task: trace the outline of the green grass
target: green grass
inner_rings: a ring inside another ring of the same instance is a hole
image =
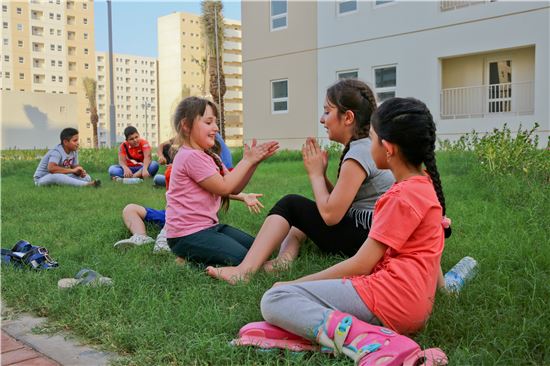
[[[260,352],[253,349],[229,347],[228,343],[247,322],[260,320],[259,301],[262,295],[275,281],[291,279],[319,270],[336,262],[340,259],[322,255],[310,242],[290,271],[276,275],[259,274],[247,285],[231,286],[208,278],[198,266],[176,267],[172,254],[152,255],[151,246],[137,248],[124,253],[113,250],[113,243],[129,235],[121,220],[121,208],[132,202],[158,208],[164,206],[164,191],[147,184],[123,185],[109,182],[106,167],[115,161],[115,152],[102,150],[96,154],[88,150],[81,153],[83,165],[93,176],[103,179],[104,185],[99,189],[81,189],[65,187],[35,188],[31,177],[36,167],[35,152],[25,154],[7,153],[2,157],[2,247],[9,248],[20,238],[47,247],[60,265],[58,269],[46,272],[18,271],[2,266],[2,299],[11,307],[49,318],[50,322],[41,331],[70,330],[88,342],[119,353],[122,357],[116,365],[226,365],[350,365],[351,361],[344,358],[336,360],[320,354],[297,355],[281,352]],[[442,263],[445,271],[465,255],[471,255],[480,262],[479,273],[457,298],[438,295],[432,316],[425,330],[414,338],[424,347],[441,347],[448,355],[452,365],[550,365],[550,314],[548,304],[550,298],[549,185],[515,176],[492,177],[482,173],[472,153],[440,153],[438,157],[448,206],[448,215],[453,219],[453,237],[447,241]],[[264,193],[263,202],[267,209],[286,193],[300,193],[311,197],[311,191],[298,154],[285,153],[260,167],[245,191]],[[57,289],[57,279],[73,276],[80,268],[91,268],[114,279],[115,286],[111,288],[78,288],[64,292]],[[229,212],[221,215],[221,221],[233,225],[253,234],[258,231],[265,215],[252,216],[241,203],[233,202]],[[334,176],[338,160],[333,156],[330,173]]]

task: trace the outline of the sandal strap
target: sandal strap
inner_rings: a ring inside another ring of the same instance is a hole
[[[75,276],[74,278],[78,280],[78,283],[84,285],[89,283],[95,280],[100,277],[102,277],[97,272],[90,269],[81,269]]]

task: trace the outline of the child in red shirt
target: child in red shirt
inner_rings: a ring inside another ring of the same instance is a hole
[[[126,141],[121,144],[119,149],[118,156],[119,164],[110,166],[109,171],[111,178],[119,177],[122,178],[142,178],[153,177],[159,169],[159,164],[152,160],[151,151],[151,147],[148,141],[141,138],[136,128],[132,126],[127,126],[124,131]]]
[[[431,115],[425,104],[413,98],[392,98],[381,105],[373,115],[371,122],[372,156],[378,168],[391,170],[397,182],[376,203],[373,222],[368,238],[354,256],[325,270],[290,282],[278,283],[264,294],[261,303],[262,315],[266,321],[293,333],[316,341],[322,345],[334,349],[335,345],[342,345],[345,354],[357,360],[363,355],[355,346],[365,334],[368,327],[365,323],[383,325],[400,333],[413,333],[421,329],[431,313],[440,271],[440,261],[444,245],[445,233],[441,223],[445,210],[445,201],[435,159],[436,128]]]

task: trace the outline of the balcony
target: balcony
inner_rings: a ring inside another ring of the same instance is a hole
[[[442,89],[440,94],[441,110],[441,119],[447,119],[472,118],[480,118],[498,114],[523,115],[534,114],[534,81],[526,81],[528,82],[510,83],[506,83],[468,87]]]
[[[33,26],[31,32],[33,36],[43,36],[44,27],[39,27]]]
[[[442,0],[440,3],[440,11],[446,11],[453,10],[473,5],[477,5],[495,1],[497,0],[475,0],[471,1],[459,0]]]
[[[70,25],[74,25],[76,22],[76,18],[73,16],[67,16],[67,24]]]
[[[43,74],[34,74],[33,77],[33,82],[36,84],[43,84],[45,80],[45,75]]]
[[[33,58],[33,67],[36,68],[43,68],[45,61],[44,59]]]
[[[44,44],[43,43],[33,42],[32,44],[32,48],[33,52],[43,52],[44,48]]]
[[[43,19],[43,12],[41,11],[32,11],[31,14],[31,19],[33,20],[37,20],[39,21]]]

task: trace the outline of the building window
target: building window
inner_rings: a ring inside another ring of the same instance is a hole
[[[386,100],[390,98],[395,97],[396,93],[396,66],[385,66],[381,67],[374,68],[374,72],[375,88],[379,104]]]
[[[337,6],[338,6],[337,10],[339,15],[344,14],[345,14],[357,11],[357,0],[340,0],[342,1],[338,1]]]
[[[9,62],[9,55],[4,55],[4,60],[5,62]]]
[[[59,82],[63,82],[63,77],[61,76],[58,77]]]
[[[86,54],[87,56],[88,52],[88,48],[84,48],[84,54]]]
[[[394,2],[396,0],[376,0],[374,4],[376,6],[384,5],[390,3]]]
[[[3,44],[4,46],[8,46],[9,42],[9,39],[8,38],[4,38],[3,40]]]
[[[58,67],[62,67],[62,63],[63,65],[62,61],[58,61]]]
[[[337,74],[337,78],[338,80],[349,79],[358,79],[358,70],[348,70],[344,71],[338,71]]]
[[[271,30],[283,29],[287,28],[287,5],[288,5],[286,0],[272,0],[270,5],[271,9]]]
[[[495,113],[512,112],[512,73],[511,60],[500,60],[498,61],[492,61],[488,63],[488,79],[489,83],[488,88],[488,109],[489,113]]]
[[[59,28],[57,31],[57,36],[61,36],[62,34],[61,30]]]
[[[49,13],[49,19],[53,20],[54,18],[54,13]]]
[[[50,35],[54,35],[55,31],[53,28],[49,28],[51,29],[48,31],[50,31]]]
[[[56,45],[52,44],[51,43],[50,48],[52,51],[55,51],[55,46]]]
[[[62,51],[62,46],[60,45],[58,45],[57,48],[58,51]]]
[[[85,11],[88,7],[87,8],[87,3],[83,3],[82,6],[82,7]]]
[[[22,9],[18,7],[16,9],[17,14],[20,15],[22,14]]]
[[[3,12],[7,12],[7,5],[2,5],[2,10]]]
[[[55,60],[51,60],[51,66],[54,67],[55,67]]]
[[[61,14],[56,14],[56,18],[59,22],[61,19]]]
[[[83,24],[88,24],[88,22],[87,18],[83,18]]]
[[[19,23],[17,25],[17,30],[19,31],[23,31],[23,24]]]
[[[87,63],[85,63],[84,66],[85,69],[88,69],[89,68],[89,64]]]
[[[19,73],[19,78],[20,80],[24,80],[25,76],[24,77],[24,73]]]
[[[8,78],[9,80],[10,76],[10,72],[5,72],[5,78]]]
[[[83,37],[86,41],[88,38],[88,33],[84,32],[86,33],[83,33]]]
[[[51,76],[51,79],[54,83],[56,80],[56,76]]]
[[[19,63],[24,63],[24,57],[19,57],[18,59]]]
[[[3,27],[4,29],[8,29],[8,22],[3,22]]]
[[[24,44],[22,40],[18,40],[18,47],[23,47]]]
[[[288,112],[288,79],[282,80],[275,80],[271,81],[271,85],[272,113],[284,113]]]

